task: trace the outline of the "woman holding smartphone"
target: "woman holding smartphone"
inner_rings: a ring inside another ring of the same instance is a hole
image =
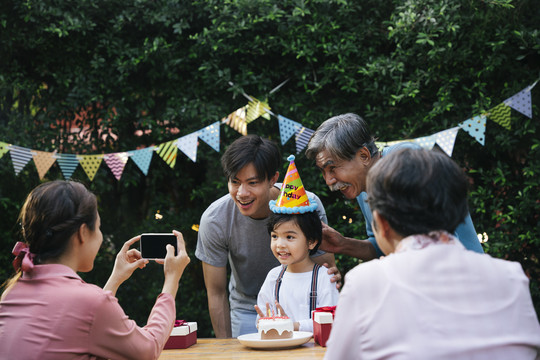
[[[77,358],[150,359],[158,358],[173,327],[176,313],[175,298],[182,273],[190,260],[185,249],[185,245],[181,232],[173,231],[177,238],[177,256],[172,245],[167,245],[167,254],[163,262],[165,278],[162,291],[158,297],[145,327],[140,327],[124,313],[115,296],[116,290],[136,269],[145,267],[149,260],[141,258],[139,250],[128,248],[139,240],[140,236],[134,237],[125,243],[117,256],[111,276],[103,289],[84,282],[76,272],[89,272],[93,267],[95,258],[103,240],[101,230],[96,197],[80,183],[72,181],[52,181],[38,186],[28,196],[19,215],[24,242],[18,242],[14,249],[16,275],[8,281],[0,302],[0,358],[73,359]]]

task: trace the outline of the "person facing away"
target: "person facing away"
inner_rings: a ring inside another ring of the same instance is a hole
[[[144,268],[149,260],[142,259],[139,250],[128,248],[139,240],[140,235],[128,240],[117,255],[111,275],[103,289],[84,282],[76,272],[88,272],[92,270],[95,258],[103,240],[96,197],[80,183],[72,181],[52,181],[37,186],[27,197],[19,215],[23,242],[18,242],[14,249],[16,275],[8,281],[0,302],[0,359],[82,359],[99,358],[128,359],[157,359],[172,330],[175,319],[175,298],[182,273],[190,260],[186,252],[182,234],[176,231],[178,250],[175,257],[173,247],[168,244],[166,258],[160,261],[164,266],[165,282],[145,326],[141,328],[124,313],[115,296],[117,289],[138,268]]]
[[[267,227],[271,238],[270,245],[273,255],[282,264],[269,271],[258,295],[256,308],[258,315],[257,320],[270,314],[290,317],[294,324],[294,331],[313,331],[312,311],[321,306],[332,306],[336,305],[339,293],[335,285],[331,281],[331,276],[325,271],[319,271],[320,265],[315,263],[309,256],[316,252],[322,239],[322,224],[315,211],[317,204],[313,199],[309,200],[291,155],[288,159],[290,163],[282,188],[281,193],[277,200],[269,202],[270,207],[274,214],[270,217]]]
[[[278,197],[280,190],[276,185],[281,158],[278,147],[271,141],[255,135],[247,135],[237,139],[227,148],[221,160],[222,167],[227,180],[229,193],[215,201],[206,209],[201,218],[195,255],[202,262],[205,285],[207,290],[209,311],[215,336],[219,338],[236,337],[240,335],[257,332],[255,325],[257,314],[254,308],[257,302],[257,295],[268,271],[279,264],[268,246],[267,220],[270,215],[269,201]],[[329,272],[337,273],[333,254],[318,252],[313,258],[316,263],[329,265]],[[327,222],[323,205],[315,194],[309,193],[319,205],[317,210],[320,220]],[[231,265],[230,284],[228,280],[227,264]],[[333,281],[339,281],[340,275],[336,274]]]
[[[471,359],[477,360],[538,359],[540,347],[540,328],[529,290],[529,282],[519,263],[507,261],[467,250],[452,234],[467,215],[467,178],[457,164],[441,152],[410,148],[397,151],[376,162],[367,177],[368,202],[373,213],[373,227],[376,240],[386,257],[358,265],[346,274],[344,286],[340,294],[325,359]]]
[[[365,261],[384,255],[378,246],[373,233],[371,211],[366,199],[368,195],[366,191],[366,178],[370,170],[379,160],[403,147],[421,148],[416,144],[409,142],[400,143],[379,151],[367,124],[359,115],[348,113],[333,117],[323,122],[312,135],[305,152],[308,159],[314,160],[316,165],[320,170],[325,181],[331,191],[340,191],[344,197],[351,200],[356,198],[365,220],[368,240],[361,240],[344,236],[329,226],[323,226],[323,241],[321,245],[322,250],[334,253],[339,253],[355,257]],[[483,251],[469,213],[456,229],[455,235],[467,249],[481,253]]]

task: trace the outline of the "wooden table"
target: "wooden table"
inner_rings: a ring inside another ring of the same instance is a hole
[[[307,343],[298,347],[289,349],[262,350],[249,348],[243,345],[236,339],[197,338],[197,343],[186,349],[164,350],[159,358],[160,360],[171,359],[181,359],[185,360],[196,359],[218,359],[222,360],[233,359],[323,359],[326,349],[315,343],[313,338]]]

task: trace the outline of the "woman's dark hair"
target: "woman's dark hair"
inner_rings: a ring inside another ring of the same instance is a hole
[[[425,234],[433,231],[444,230],[452,234],[459,224],[463,222],[468,212],[467,195],[468,183],[465,173],[452,159],[440,152],[421,149],[405,148],[386,155],[371,168],[367,177],[367,186],[368,202],[372,211],[378,211],[400,235],[405,236],[416,234]]]
[[[239,138],[232,143],[226,150],[221,159],[222,167],[227,180],[233,179],[239,171],[247,165],[253,163],[260,180],[265,179],[270,180],[278,170],[281,162],[281,157],[279,149],[275,143],[267,139],[262,138],[257,135],[247,135]]]
[[[82,224],[86,224],[91,230],[95,229],[97,217],[97,198],[83,184],[73,181],[67,181],[57,180],[39,185],[29,194],[21,210],[19,218],[23,240],[28,246],[30,252],[36,255],[35,264],[40,263],[47,259],[54,259],[61,255],[65,250],[71,236],[76,233]]]
[[[270,235],[277,225],[278,226],[283,223],[290,221],[294,221],[302,231],[307,241],[315,241],[316,243],[315,247],[310,250],[309,254],[312,255],[316,252],[322,241],[322,224],[317,212],[308,212],[303,214],[272,214],[269,218],[267,225],[267,228]]]

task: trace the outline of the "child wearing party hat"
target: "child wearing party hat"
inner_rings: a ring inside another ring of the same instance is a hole
[[[281,264],[269,272],[258,295],[256,309],[260,318],[271,314],[287,316],[294,320],[294,331],[313,331],[313,323],[311,317],[311,311],[318,307],[325,306],[333,306],[337,304],[339,293],[334,283],[330,281],[331,277],[324,268],[319,271],[320,265],[316,264],[309,256],[316,252],[322,240],[322,224],[316,212],[317,204],[313,199],[309,199],[307,195],[294,162],[295,157],[291,154],[287,159],[290,163],[278,198],[269,202],[270,208],[274,214],[269,218],[268,229],[271,236],[271,248],[274,255]]]

